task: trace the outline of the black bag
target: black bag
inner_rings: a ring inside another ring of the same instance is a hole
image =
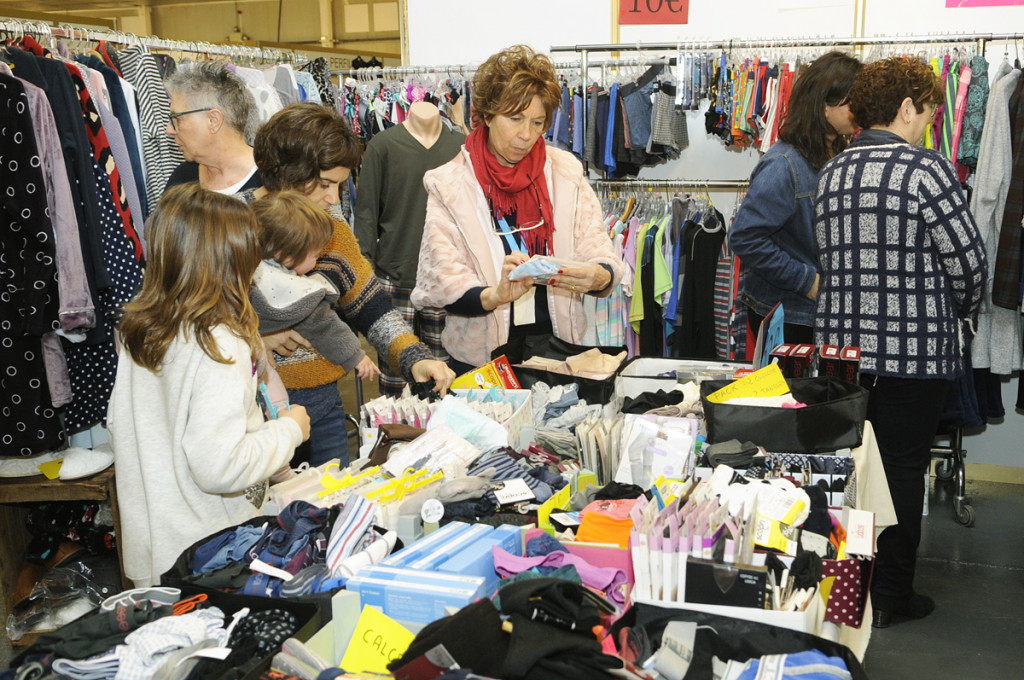
[[[160,585],[179,588],[182,592],[182,598],[201,593],[209,594],[219,592],[235,597],[262,599],[272,602],[282,602],[309,605],[314,605],[319,611],[319,619],[324,624],[331,621],[333,610],[331,601],[333,597],[341,588],[332,591],[308,594],[291,597],[261,598],[255,596],[236,593],[228,587],[216,588],[197,582],[192,574],[193,559],[198,548],[211,540],[240,526],[256,527],[276,522],[276,516],[260,516],[214,533],[194,543],[181,553],[171,568],[160,577]],[[220,571],[227,579],[236,573],[240,582],[251,573],[247,561],[230,563]],[[340,509],[336,507],[331,509],[328,522],[325,526],[325,535],[329,535],[330,529],[340,513]],[[398,539],[394,551],[402,549],[405,545]]]
[[[578,384],[578,396],[589,404],[606,404],[613,396],[615,375],[602,380],[573,376],[535,368],[529,368],[516,365],[534,356],[558,360],[562,360],[595,348],[573,344],[551,336],[529,336],[514,339],[492,351],[491,359],[504,355],[512,366],[515,375],[523,389],[529,389],[537,382],[544,382],[549,385],[565,385],[574,383]],[[626,350],[624,346],[617,347],[597,347],[603,354],[616,355]]]
[[[732,381],[718,380],[704,381],[701,385],[701,397],[707,429],[707,441],[713,443],[735,439],[752,442],[770,452],[789,453],[817,453],[857,447],[861,444],[867,410],[868,392],[865,388],[832,377],[797,378],[788,381],[793,397],[807,407],[795,409],[734,405],[709,402],[706,396],[728,385]]]
[[[685,678],[703,680],[713,678],[713,657],[743,662],[753,658],[771,654],[789,654],[816,649],[830,656],[841,657],[854,680],[867,680],[868,676],[854,653],[847,646],[813,635],[761,623],[701,612],[667,608],[645,603],[638,603],[625,613],[612,627],[613,639],[617,640],[624,629],[631,640],[630,647],[640,653],[637,663],[642,664],[660,645],[665,628],[670,621],[693,621],[699,625],[693,658]]]

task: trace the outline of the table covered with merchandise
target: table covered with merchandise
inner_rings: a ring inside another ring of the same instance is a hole
[[[126,591],[71,625],[42,636],[14,660],[19,664],[40,662],[69,677],[107,677],[138,671],[140,677],[323,677],[440,677],[456,668],[493,678],[609,678],[702,677],[716,664],[732,665],[737,677],[754,677],[760,664],[830,664],[860,678],[870,631],[869,583],[875,535],[895,520],[870,422],[857,423],[855,446],[809,452],[773,451],[757,445],[757,428],[725,440],[708,437],[708,394],[701,381],[731,380],[739,365],[663,360],[638,366],[634,360],[606,377],[609,388],[582,398],[575,381],[458,390],[442,399],[380,398],[362,405],[359,458],[344,470],[335,462],[298,471],[271,488],[263,516],[204,538],[184,551],[156,588]]]

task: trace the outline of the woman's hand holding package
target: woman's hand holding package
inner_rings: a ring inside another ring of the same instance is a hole
[[[568,290],[577,294],[604,293],[608,289],[612,276],[606,268],[598,264],[581,264],[577,265],[566,265],[553,277],[548,281],[548,285]]]
[[[517,267],[529,259],[525,253],[516,251],[504,257],[502,265],[502,272],[500,282],[495,286],[485,288],[481,294],[481,303],[484,309],[490,311],[502,305],[511,303],[526,294],[534,285],[534,279],[529,277],[514,281],[509,280],[509,274]]]
[[[445,362],[432,359],[424,359],[414,363],[411,369],[414,380],[421,383],[433,379],[435,384],[435,389],[441,396],[445,395],[447,390],[457,376],[448,366]]]

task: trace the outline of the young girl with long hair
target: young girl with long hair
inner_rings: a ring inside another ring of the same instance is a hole
[[[147,224],[148,261],[141,292],[126,308],[119,330],[122,346],[107,419],[117,472],[116,482],[122,518],[122,542],[125,574],[141,587],[156,583],[183,550],[204,536],[259,515],[269,477],[291,459],[295,448],[309,436],[309,419],[303,407],[279,408],[276,419],[266,420],[259,401],[259,368],[266,359],[259,333],[257,316],[249,301],[250,280],[261,258],[257,226],[251,209],[238,200],[189,184],[167,190]]]

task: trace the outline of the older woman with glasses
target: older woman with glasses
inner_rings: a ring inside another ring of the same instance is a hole
[[[952,163],[938,152],[920,147],[923,134],[944,94],[932,69],[920,59],[894,57],[864,66],[849,93],[850,110],[864,130],[848,148],[825,165],[818,179],[814,224],[821,275],[814,327],[816,343],[861,347],[861,385],[869,391],[868,418],[874,429],[898,522],[879,535],[872,585],[873,626],[886,627],[901,618],[923,618],[935,608],[932,599],[914,591],[914,577],[930,451],[951,382],[964,372],[964,340],[972,331],[987,274],[985,249]]]
[[[562,96],[551,60],[520,44],[491,56],[477,69],[473,84],[474,125],[461,153],[454,160],[426,174],[423,181],[428,191],[427,212],[412,303],[418,308],[446,309],[447,319],[442,341],[457,374],[490,361],[490,352],[511,338],[556,337],[579,344],[586,329],[582,295],[607,296],[622,278],[623,269],[602,220],[600,202],[582,174],[582,166],[570,153],[546,146],[541,136],[550,126]],[[547,255],[577,262],[542,280],[508,278],[511,271],[534,255]]]
[[[183,66],[164,82],[170,97],[170,118],[166,132],[177,144],[186,160],[173,171],[166,187],[196,181],[204,188],[228,195],[263,185],[253,157],[253,150],[247,141],[247,133],[254,131],[256,121],[254,100],[245,83],[221,62],[198,62],[190,66]]]

